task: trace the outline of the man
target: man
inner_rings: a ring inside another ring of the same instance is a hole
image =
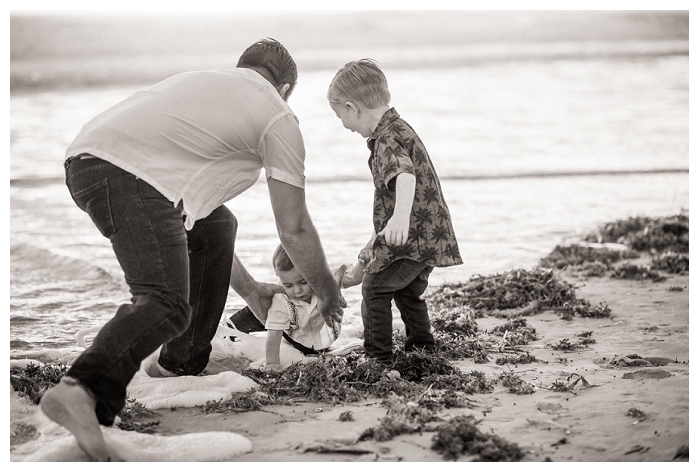
[[[296,118],[286,102],[297,82],[297,67],[287,50],[275,40],[264,39],[244,50],[235,69],[226,71],[202,71],[179,74],[125,99],[88,122],[66,151],[66,183],[76,204],[87,212],[102,234],[110,240],[132,294],[131,303],[120,306],[115,316],[101,330],[90,347],[75,361],[61,382],[42,397],[41,408],[48,417],[73,433],[83,451],[94,460],[119,460],[104,442],[99,425],[111,425],[125,403],[126,387],[146,357],[162,345],[157,367],[163,375],[199,375],[208,363],[212,340],[221,317],[230,285],[263,320],[275,287],[255,281],[233,254],[238,221],[223,204],[253,185],[264,167],[278,234],[292,261],[319,297],[319,310],[328,323],[341,319],[344,304],[338,286],[344,267],[333,277],[328,267],[318,235],[306,208],[304,188],[304,145]]]

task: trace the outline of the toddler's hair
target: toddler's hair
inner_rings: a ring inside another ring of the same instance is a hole
[[[388,87],[386,78],[375,60],[367,58],[347,63],[337,72],[330,84],[327,97],[330,102],[342,104],[348,101],[358,102],[368,108],[372,109],[380,106],[389,104],[391,97]]]
[[[276,249],[273,255],[273,266],[277,272],[286,272],[294,269],[293,263],[286,252],[281,243]]]
[[[271,75],[274,81],[273,85],[276,87],[286,84],[290,84],[289,95],[293,91],[297,83],[298,76],[297,65],[285,47],[277,41],[271,38],[266,38],[256,42],[247,48],[241,55],[236,67],[258,67],[266,69]]]

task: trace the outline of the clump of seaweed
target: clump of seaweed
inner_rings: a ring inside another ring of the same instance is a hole
[[[68,370],[67,364],[44,364],[42,365],[30,363],[25,368],[17,367],[10,368],[10,377],[11,387],[21,396],[27,397],[35,404],[39,404],[41,398],[48,389],[58,383]]]
[[[567,320],[572,320],[573,316],[593,318],[602,318],[611,317],[611,310],[606,303],[601,302],[596,305],[592,305],[589,301],[578,299],[571,303],[565,303],[561,306],[555,309],[556,312],[562,315],[562,319]]]
[[[274,403],[266,393],[258,390],[250,390],[246,392],[235,394],[231,398],[217,401],[207,401],[204,408],[204,413],[222,413],[233,412],[256,411],[260,410],[264,406]]]
[[[446,334],[452,334],[467,337],[474,337],[478,334],[479,329],[477,324],[468,310],[462,307],[457,309],[453,308],[438,310],[431,314],[431,325],[434,330]]]
[[[339,416],[338,420],[342,422],[348,422],[355,421],[352,411],[343,411]]]
[[[444,424],[438,426],[437,431],[433,438],[431,448],[442,454],[446,460],[455,460],[464,453],[476,456],[475,460],[492,462],[507,461],[519,461],[526,455],[517,444],[508,442],[495,435],[481,432],[477,427],[478,421],[471,415],[467,416],[461,415],[453,418]]]
[[[511,346],[516,346],[525,345],[534,340],[537,339],[536,329],[528,325],[526,318],[520,317],[512,319],[501,325],[494,328],[491,332],[492,334],[506,337],[505,342]]]
[[[586,235],[583,240],[590,242],[604,243],[609,242],[623,244],[634,250],[655,253],[666,251],[672,251],[680,253],[689,253],[689,214],[682,213],[677,215],[662,218],[634,217],[619,220],[600,226],[596,232]]]
[[[689,273],[689,256],[684,254],[679,254],[674,252],[668,251],[657,257],[652,260],[650,268],[654,270],[659,270],[674,274],[678,274],[683,275]]]
[[[156,412],[150,410],[140,403],[133,399],[127,398],[124,406],[119,415],[120,421],[117,426],[121,429],[127,431],[135,431],[141,433],[151,434],[155,433],[156,426],[160,424],[160,421],[142,421],[145,419],[153,418],[159,416]]]
[[[611,275],[611,278],[637,280],[650,280],[654,282],[660,282],[664,281],[668,278],[661,275],[656,271],[644,266],[639,266],[632,264],[623,264],[622,266],[615,268]]]
[[[571,351],[583,349],[587,345],[579,341],[573,340],[568,339],[570,338],[565,338],[554,344],[549,343],[545,346],[554,350]]]
[[[381,388],[382,382],[386,382],[385,375],[386,367],[375,361],[355,353],[351,353],[345,356],[329,357],[322,356],[305,363],[297,363],[279,372],[264,372],[257,369],[247,369],[243,373],[257,382],[260,386],[260,390],[267,395],[272,402],[277,403],[285,398],[302,397],[311,401],[321,401],[333,404],[357,401]]]
[[[432,409],[421,406],[417,403],[412,401],[405,401],[405,398],[396,395],[392,395],[384,400],[384,404],[387,408],[387,414],[380,421],[379,426],[370,428],[364,431],[359,437],[359,441],[371,439],[378,441],[387,441],[398,435],[406,433],[413,433],[427,431],[434,431],[435,427],[432,423],[442,421]]]
[[[535,356],[534,356],[528,352],[524,352],[522,353],[506,354],[496,359],[496,365],[514,364],[515,365],[532,363],[538,361]]]
[[[567,282],[559,280],[551,269],[535,268],[530,270],[524,269],[516,269],[503,273],[489,276],[473,275],[465,284],[446,284],[427,298],[430,303],[448,307],[461,306],[466,305],[474,310],[474,316],[482,317],[495,311],[524,308],[536,303],[535,311],[557,306],[575,298],[573,286]]]
[[[504,387],[508,388],[509,392],[514,394],[521,395],[533,394],[536,390],[535,386],[521,379],[518,375],[513,372],[503,372],[498,378]]]
[[[587,263],[593,263],[598,264],[607,269],[620,260],[638,258],[640,255],[635,251],[616,250],[608,248],[600,248],[584,246],[579,244],[572,244],[568,246],[557,245],[551,253],[540,261],[539,265],[543,267],[557,269],[562,269],[569,266],[581,266]]]
[[[463,372],[457,369],[453,374],[443,375],[431,374],[423,379],[423,384],[429,384],[432,388],[444,390],[455,390],[465,394],[484,393],[492,392],[494,384],[494,380],[489,380],[483,372],[477,371],[472,371],[468,373]]]

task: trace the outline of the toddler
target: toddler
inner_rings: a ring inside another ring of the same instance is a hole
[[[294,266],[283,247],[279,244],[273,256],[273,266],[285,293],[276,293],[274,297],[266,319],[265,326],[267,330],[267,336],[265,348],[266,363],[265,370],[280,371],[280,344],[285,341],[306,355],[315,354],[322,350],[327,348],[339,337],[341,329],[341,323],[333,321],[331,327],[327,325],[317,308],[318,299],[303,277]]]

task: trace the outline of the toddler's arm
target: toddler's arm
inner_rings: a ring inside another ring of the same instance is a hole
[[[393,245],[401,245],[406,243],[408,239],[410,218],[414,197],[416,180],[414,175],[407,173],[401,173],[396,176],[396,203],[393,215],[379,235],[383,235],[387,243]]]
[[[359,261],[355,264],[350,266],[344,275],[341,283],[343,288],[349,288],[357,285],[361,283],[363,279],[365,266],[363,262]]]
[[[264,370],[267,371],[271,371],[275,372],[281,370],[280,361],[280,347],[283,331],[270,329],[267,330],[266,349],[266,362]]]

